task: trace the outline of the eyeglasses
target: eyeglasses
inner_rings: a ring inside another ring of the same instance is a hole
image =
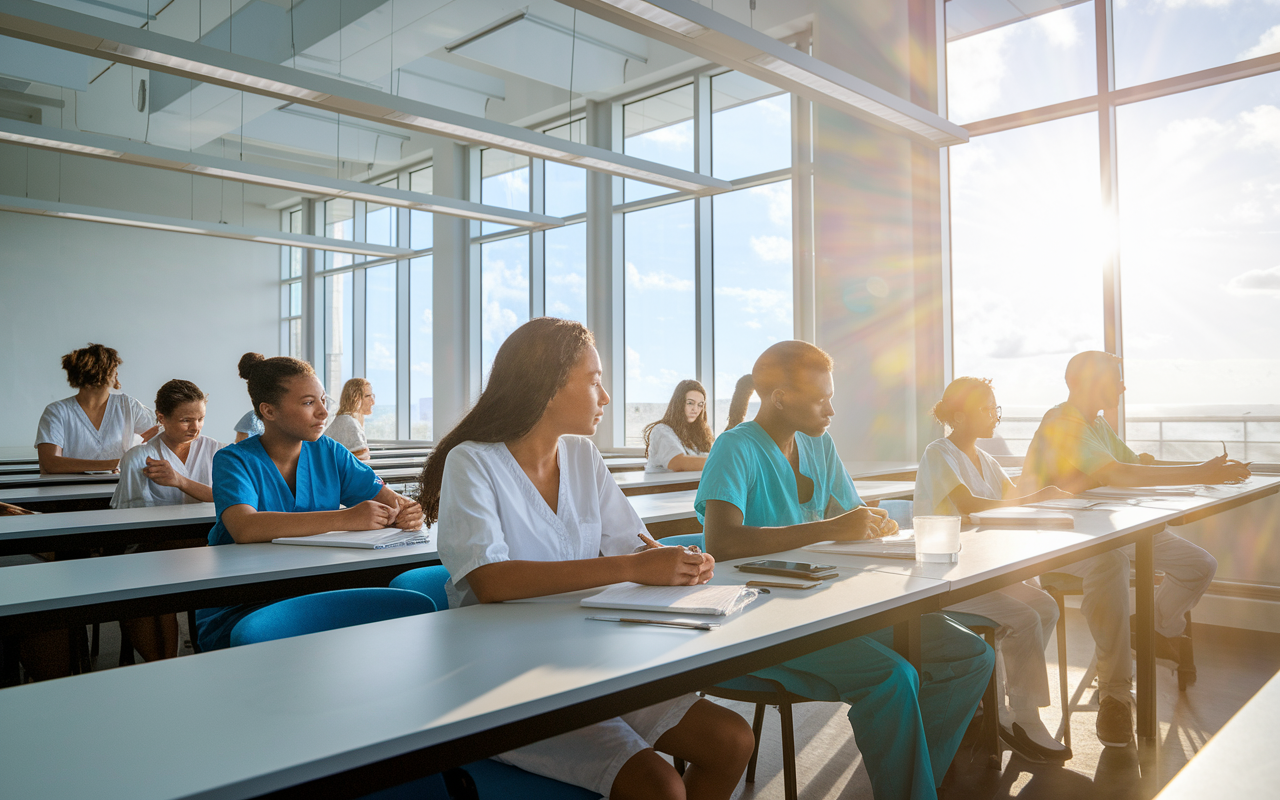
[[[686,400],[685,404],[687,408],[693,407],[698,409],[700,411],[705,408],[705,402],[702,402],[690,400]]]
[[[985,407],[978,410],[985,412],[988,416],[993,416],[997,423],[1002,419],[1002,410],[1000,406],[994,406],[992,407]]]

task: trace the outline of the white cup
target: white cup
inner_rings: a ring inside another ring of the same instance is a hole
[[[916,561],[953,563],[958,561],[958,555],[960,548],[960,535],[961,518],[957,516],[917,516],[913,518]]]

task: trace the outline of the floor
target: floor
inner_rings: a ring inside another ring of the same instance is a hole
[[[1149,800],[1193,756],[1218,729],[1280,669],[1280,635],[1198,625],[1194,629],[1199,680],[1184,693],[1178,690],[1176,678],[1167,668],[1158,669],[1160,738],[1156,746],[1140,755],[1137,748],[1113,749],[1099,746],[1094,732],[1093,689],[1082,691],[1082,709],[1072,712],[1073,759],[1062,766],[1033,764],[1006,750],[1002,771],[991,770],[974,737],[967,738],[941,796],[944,800],[992,800],[1017,797],[1021,800]],[[870,785],[842,706],[834,703],[812,703],[795,707],[795,726],[800,793],[802,800],[872,800]],[[754,785],[742,784],[733,797],[743,800],[784,798],[777,712],[771,708],[766,715],[763,745]],[[1092,640],[1078,611],[1068,607],[1069,684],[1073,691],[1084,675],[1092,654]],[[104,624],[98,668],[116,663],[119,644],[118,627]],[[1046,654],[1052,695],[1057,704],[1057,645],[1051,644]],[[1043,711],[1043,719],[1051,732],[1059,727],[1061,716],[1056,705]],[[751,706],[718,700],[751,719]],[[185,620],[180,619],[184,640],[186,636]]]

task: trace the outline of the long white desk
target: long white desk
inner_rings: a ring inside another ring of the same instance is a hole
[[[852,570],[818,591],[766,596],[713,632],[688,631],[592,622],[573,600],[471,607],[1,690],[0,718],[21,722],[0,726],[0,796],[15,797],[246,798],[313,781],[311,796],[352,796],[553,735],[804,653],[935,609],[946,584],[926,579]],[[70,751],[77,755],[75,769],[50,768]],[[741,582],[747,577],[722,568],[716,582]]]
[[[635,495],[689,489],[696,489],[701,477],[701,471],[655,473],[643,471],[620,471],[611,473],[626,495]]]
[[[1276,797],[1280,784],[1280,761],[1276,760],[1275,733],[1276,720],[1280,718],[1280,674],[1273,678],[1233,717],[1204,746],[1173,778],[1157,796],[1156,800],[1200,800],[1222,796],[1245,798]]]
[[[114,493],[116,484],[110,483],[90,483],[88,484],[64,484],[42,485],[0,489],[0,502],[17,505],[30,506],[32,510],[45,510],[44,505],[96,500],[107,501]]]
[[[46,474],[8,474],[0,475],[0,488],[9,488],[66,484],[75,484],[98,483],[115,484],[119,479],[118,474],[92,475],[84,473]]]

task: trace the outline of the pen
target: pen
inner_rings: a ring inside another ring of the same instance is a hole
[[[638,538],[651,549],[656,548],[660,548],[664,546],[655,540],[645,532],[637,533]],[[693,553],[701,553],[701,550],[696,544],[685,548],[687,551]]]
[[[713,630],[719,627],[718,623],[680,621],[676,620],[663,620],[639,618],[628,618],[592,615],[587,617],[588,620],[629,623],[636,624],[644,624],[702,630]]]

